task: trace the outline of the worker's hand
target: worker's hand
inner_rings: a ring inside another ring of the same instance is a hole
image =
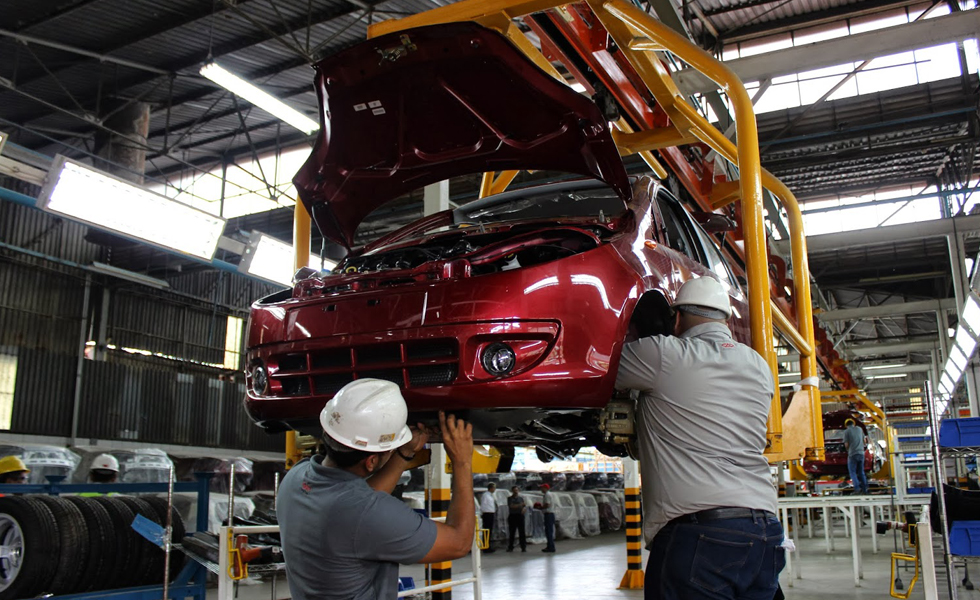
[[[402,447],[409,451],[413,455],[423,448],[428,442],[430,433],[427,427],[419,422],[416,426],[411,428],[413,435],[412,439]]]
[[[452,415],[446,416],[444,412],[440,410],[439,418],[442,440],[447,454],[455,468],[464,465],[470,465],[472,461],[473,445],[472,425]]]

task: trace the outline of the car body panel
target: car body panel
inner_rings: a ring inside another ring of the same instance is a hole
[[[532,411],[600,409],[611,399],[619,356],[640,296],[655,293],[670,302],[683,282],[695,276],[715,276],[706,267],[667,246],[656,197],[666,193],[652,178],[636,179],[628,212],[596,247],[560,259],[494,273],[478,274],[456,264],[465,260],[435,261],[413,269],[328,275],[298,283],[291,295],[253,304],[247,341],[249,365],[264,364],[271,382],[269,394],[256,394],[249,374],[246,407],[253,419],[271,428],[278,422],[298,426],[315,422],[315,416],[337,388],[356,377],[380,377],[398,382],[413,414],[438,410],[477,411],[527,410]],[[480,351],[493,341],[505,341],[517,350],[519,364],[507,377],[492,377],[483,369],[478,358]],[[579,227],[549,221],[541,224],[541,235],[565,231],[574,236]],[[474,240],[496,235],[496,228],[470,228],[461,235]],[[481,425],[477,418],[478,438],[491,439],[498,421],[491,418]],[[740,314],[747,315],[745,297],[737,287],[731,287],[733,305]],[[748,339],[747,321],[739,317],[730,321],[738,339]],[[377,250],[392,252],[408,244],[439,241],[437,234]]]
[[[457,175],[515,169],[532,169],[568,172],[604,180],[628,202],[631,187],[604,115],[593,102],[542,71],[499,33],[470,22],[430,26],[369,40],[316,63],[316,86],[321,108],[321,127],[311,156],[293,179],[299,194],[323,236],[351,248],[357,226],[370,212],[405,193]]]

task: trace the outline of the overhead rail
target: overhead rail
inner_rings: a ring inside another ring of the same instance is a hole
[[[795,197],[783,183],[761,168],[758,137],[751,99],[741,81],[727,66],[634,5],[622,0],[589,0],[572,6],[552,0],[466,0],[405,18],[374,23],[368,29],[369,39],[422,26],[470,20],[503,33],[540,68],[560,79],[550,60],[516,27],[514,20],[523,17],[550,51],[562,51],[529,16],[546,10],[563,37],[561,48],[573,47],[620,103],[624,117],[618,121],[614,139],[624,154],[638,153],[660,178],[666,172],[652,151],[656,150],[705,210],[716,210],[737,202],[741,217],[753,348],[766,359],[778,384],[777,360],[773,340],[774,327],[799,353],[802,378],[800,385],[808,403],[809,427],[815,446],[806,448],[808,458],[822,459],[822,427],[816,351],[802,215]],[[792,317],[774,305],[770,295],[769,267],[763,213],[763,186],[779,197],[789,217],[795,306]],[[682,96],[660,55],[667,51],[716,84],[730,98],[736,119],[737,146],[712,125]],[[697,172],[676,145],[702,143],[738,168],[739,180],[715,185],[712,176]],[[784,454],[782,411],[778,386],[769,413],[767,454],[771,460],[789,459]],[[481,195],[502,191],[511,174],[484,174]],[[568,70],[588,90],[594,89],[573,63]],[[621,53],[627,63],[618,63],[612,52]]]

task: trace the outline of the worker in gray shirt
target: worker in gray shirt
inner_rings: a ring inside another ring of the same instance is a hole
[[[655,336],[627,342],[621,355],[616,388],[639,391],[637,418],[645,542],[650,552],[644,586],[646,599],[684,600],[736,598],[750,600],[773,599],[785,560],[782,528],[775,515],[777,499],[765,456],[767,420],[775,385],[767,362],[751,348],[735,341],[726,323],[732,314],[729,296],[721,284],[709,275],[685,282],[674,301],[676,336]]]
[[[472,503],[472,426],[452,416],[439,414],[442,442],[453,465],[452,494],[445,523],[437,523],[421,516],[391,494],[403,470],[428,440],[428,434],[422,425],[414,432],[407,426],[407,407],[396,384],[374,379],[359,379],[343,387],[326,405],[320,415],[327,456],[316,456],[293,467],[282,481],[276,503],[288,582],[293,600],[393,600],[397,597],[398,564],[431,563],[458,559],[470,551],[475,532],[475,515]]]
[[[850,418],[845,421],[846,428],[843,437],[848,457],[848,468],[852,482],[854,494],[869,494],[868,482],[865,471],[865,436],[863,430],[856,426],[855,420]]]

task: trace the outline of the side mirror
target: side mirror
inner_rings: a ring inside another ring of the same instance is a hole
[[[736,223],[731,219],[723,215],[715,213],[700,211],[691,213],[691,215],[707,232],[712,233],[734,231],[737,227]]]

